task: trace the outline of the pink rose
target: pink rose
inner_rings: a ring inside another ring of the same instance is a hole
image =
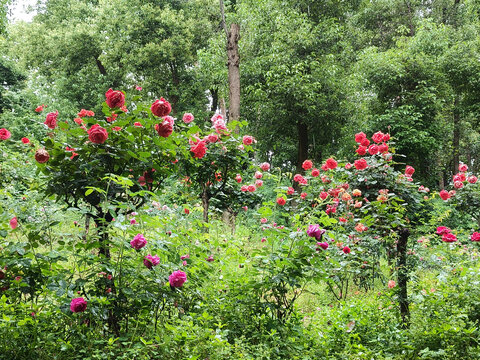
[[[116,108],[120,108],[124,106],[125,102],[125,96],[123,92],[116,90],[112,90],[111,88],[105,94],[106,98],[106,102],[107,104],[111,109]]]
[[[389,282],[388,280],[388,288],[392,289],[396,286],[396,282],[394,280],[390,280]]]
[[[162,96],[159,101],[158,99],[151,105],[151,110],[154,115],[158,117],[163,117],[167,115],[171,112],[172,109],[170,103],[166,101]]]
[[[51,129],[55,129],[57,126],[57,121],[58,111],[54,112],[56,113],[52,112],[47,114],[46,119],[44,123],[47,127]]]
[[[238,182],[236,183],[240,183],[242,182],[242,178],[240,174],[237,174],[235,178],[235,180]]]
[[[108,138],[108,133],[106,129],[97,124],[95,124],[87,131],[89,135],[88,137],[91,142],[97,144],[103,144]]]
[[[318,169],[314,168],[311,173],[311,176],[314,177],[318,177],[320,175],[320,171]]]
[[[0,130],[0,140],[6,140],[10,138],[11,136],[11,134],[7,129],[3,128],[1,129]]]
[[[282,197],[278,197],[276,201],[278,205],[283,206],[286,204],[286,200]]]
[[[405,171],[405,175],[408,175],[406,176],[411,177],[415,171],[415,169],[411,166],[407,165]]]
[[[265,162],[261,164],[260,163],[260,167],[262,171],[268,171],[270,168],[270,164],[266,162]]]
[[[263,186],[263,180],[257,179],[255,182],[255,186],[258,188]]]
[[[18,221],[16,217],[13,217],[10,221],[9,223],[11,228],[13,229],[17,228],[18,224]]]
[[[195,158],[199,158],[200,159],[204,157],[207,149],[204,141],[199,141],[196,145],[192,146],[190,150]]]
[[[169,276],[169,280],[170,286],[175,288],[179,288],[183,286],[187,279],[187,276],[185,272],[178,270],[176,271],[175,271]]]
[[[70,310],[75,313],[82,312],[84,312],[85,311],[87,307],[87,303],[82,296],[81,298],[76,298],[72,299],[70,306]]]
[[[248,135],[244,135],[246,136],[243,136],[243,140],[242,141],[244,145],[252,145],[255,141],[255,140],[252,136]]]
[[[190,113],[185,113],[183,116],[183,120],[186,124],[190,123],[194,120],[194,116]]]
[[[134,249],[139,250],[142,248],[147,244],[147,240],[145,238],[143,234],[137,234],[130,243],[131,245]]]
[[[477,177],[472,175],[473,176],[468,177],[467,181],[472,184],[475,184],[477,181],[478,180]]]
[[[468,171],[468,166],[465,164],[461,163],[459,166],[459,171],[464,172]]]

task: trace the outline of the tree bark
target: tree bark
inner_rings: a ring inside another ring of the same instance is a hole
[[[218,107],[218,90],[216,89],[210,89],[210,91],[212,98],[211,112],[215,113]]]
[[[97,67],[98,67],[99,71],[102,74],[100,75],[106,76],[107,74],[106,70],[102,63],[97,56],[95,59]]]
[[[227,44],[228,70],[229,92],[229,121],[234,121],[239,119],[240,115],[240,71],[239,66],[240,60],[239,56],[238,43],[240,36],[240,28],[238,24],[232,23],[228,33]]]
[[[454,101],[453,118],[453,172],[455,175],[458,171],[459,167],[460,135],[460,115],[458,107],[459,107],[459,103],[458,96],[456,96]]]
[[[398,294],[400,312],[402,319],[402,325],[405,329],[409,327],[410,318],[407,286],[409,276],[406,262],[407,260],[407,249],[408,239],[410,234],[410,230],[405,228],[400,231],[400,237],[397,244],[397,255],[398,257],[397,266]]]
[[[228,120],[233,121],[238,120],[240,116],[240,71],[239,67],[240,61],[238,46],[238,42],[240,38],[240,26],[236,23],[231,23],[229,31],[226,27],[224,4],[223,0],[219,0],[222,20],[221,23],[226,35],[227,45],[227,58],[229,90],[229,109]],[[236,127],[235,132],[240,131]]]

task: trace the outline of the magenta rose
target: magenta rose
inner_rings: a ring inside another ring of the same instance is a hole
[[[139,250],[144,247],[147,243],[147,241],[143,235],[144,234],[137,234],[130,243],[133,248],[137,250]]]
[[[187,276],[185,272],[178,270],[176,271],[174,271],[169,277],[169,282],[171,287],[178,288],[182,287],[185,282],[186,282],[187,278]]]
[[[309,237],[313,237],[317,240],[321,240],[322,237],[325,232],[325,230],[321,229],[320,228],[318,224],[313,224],[315,225],[309,225],[308,229],[307,230],[307,234]]]
[[[153,266],[157,266],[159,264],[160,260],[157,254],[153,256],[149,254],[150,255],[145,256],[143,262],[145,266],[149,269],[152,269]]]
[[[480,233],[478,232],[474,232],[471,236],[471,241],[478,242],[480,241]]]
[[[82,296],[81,298],[76,298],[72,299],[70,306],[70,310],[75,313],[82,312],[84,312],[85,311],[87,307],[87,303]]]
[[[3,128],[1,129],[0,130],[0,140],[6,140],[10,138],[11,136],[11,134],[7,129]]]
[[[103,144],[108,138],[108,133],[106,129],[97,124],[95,124],[87,131],[89,135],[88,137],[91,142],[94,143],[99,144]]]
[[[123,92],[116,90],[112,90],[111,88],[105,94],[106,98],[106,102],[107,104],[111,109],[116,108],[120,108],[124,106],[125,102],[125,96]]]
[[[167,115],[171,112],[172,109],[170,103],[166,101],[162,96],[159,101],[158,98],[151,106],[151,110],[154,115],[158,117],[163,117]]]
[[[46,119],[44,123],[47,127],[51,129],[55,129],[57,126],[57,121],[58,111],[54,112],[52,112],[47,114]]]
[[[44,149],[38,149],[35,154],[35,160],[39,163],[45,163],[49,160],[50,156],[48,152]]]

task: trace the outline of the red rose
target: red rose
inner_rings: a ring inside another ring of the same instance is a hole
[[[45,163],[48,161],[50,157],[48,152],[44,149],[38,149],[35,154],[35,160],[39,163]]]
[[[390,139],[390,134],[386,133],[387,134],[384,134],[383,140],[384,142],[388,142]]]
[[[354,165],[357,170],[363,170],[367,168],[368,166],[368,165],[365,159],[361,158],[363,159],[355,160]]]
[[[98,124],[94,124],[88,131],[89,136],[89,140],[93,143],[99,144],[103,144],[108,138],[108,134],[106,130]]]
[[[312,177],[318,177],[320,175],[320,171],[319,170],[315,168],[316,169],[313,169],[311,173]]]
[[[154,115],[158,117],[163,117],[167,115],[171,112],[172,109],[170,103],[166,101],[162,96],[159,101],[158,98],[151,106],[151,110]]]
[[[166,138],[170,136],[173,132],[173,127],[172,123],[168,120],[164,120],[163,122],[155,125],[155,128],[158,134],[163,137]]]
[[[338,164],[337,163],[333,158],[330,158],[326,160],[326,164],[328,169],[334,169],[336,168]]]
[[[27,144],[31,141],[27,138],[25,137],[24,137],[21,139],[22,143]]]
[[[389,146],[385,143],[381,144],[378,148],[380,153],[387,153],[389,148]]]
[[[293,195],[295,191],[294,188],[290,187],[288,187],[287,192],[288,195]]]
[[[439,194],[441,198],[445,201],[449,199],[450,197],[450,196],[449,192],[445,190],[441,190]]]
[[[6,140],[10,138],[11,136],[11,134],[7,129],[3,128],[1,129],[0,130],[0,140]]]
[[[364,138],[360,144],[363,146],[368,147],[370,145],[370,141],[366,138]]]
[[[286,204],[286,200],[282,197],[278,197],[276,201],[278,205],[283,206]]]
[[[192,146],[191,150],[189,151],[193,152],[195,158],[202,158],[205,156],[206,152],[207,149],[204,141],[199,141],[196,145]]]
[[[311,160],[306,160],[302,163],[302,167],[304,170],[308,170],[312,168],[313,166],[313,164]]]
[[[384,141],[385,134],[383,134],[383,133],[379,131],[374,134],[373,133],[372,139],[375,143],[379,143],[383,141]]]
[[[111,88],[105,94],[106,98],[106,102],[109,107],[113,109],[114,108],[120,108],[124,106],[125,102],[125,96],[123,92],[116,90],[112,90]]]
[[[406,166],[405,172],[405,176],[406,175],[410,177],[412,176],[415,171],[415,169],[411,166]]]
[[[370,155],[374,155],[378,153],[379,151],[379,147],[376,145],[374,144],[369,146],[368,151]]]
[[[366,154],[367,148],[367,147],[360,145],[358,149],[356,150],[357,154],[362,156]]]
[[[345,254],[349,254],[351,251],[351,249],[347,246],[345,246],[342,250]]]
[[[47,127],[51,129],[55,129],[57,126],[57,121],[58,111],[54,112],[56,113],[52,112],[47,114],[46,119],[44,123]]]
[[[366,134],[362,132],[355,134],[355,141],[358,143],[360,143],[366,138]]]

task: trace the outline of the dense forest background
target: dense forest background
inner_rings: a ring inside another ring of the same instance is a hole
[[[353,149],[353,133],[360,131],[373,132],[378,130],[389,132],[396,142],[396,151],[406,155],[405,161],[416,168],[418,179],[427,185],[442,188],[462,161],[478,172],[479,145],[480,39],[480,2],[476,0],[240,0],[236,1],[198,0],[134,0],[128,1],[46,0],[37,2],[33,22],[7,23],[8,1],[2,0],[0,54],[0,124],[23,134],[35,135],[36,127],[29,118],[34,108],[43,103],[73,117],[79,107],[99,111],[104,100],[102,94],[109,88],[133,88],[138,85],[153,98],[163,96],[172,102],[174,115],[189,111],[207,121],[215,111],[248,121],[251,133],[259,140],[259,157],[288,170],[300,170],[304,159],[321,160],[334,152],[339,158]],[[240,108],[232,102],[230,70],[232,44],[238,47],[237,69],[240,73]],[[231,38],[232,30],[238,29],[238,36]]]

